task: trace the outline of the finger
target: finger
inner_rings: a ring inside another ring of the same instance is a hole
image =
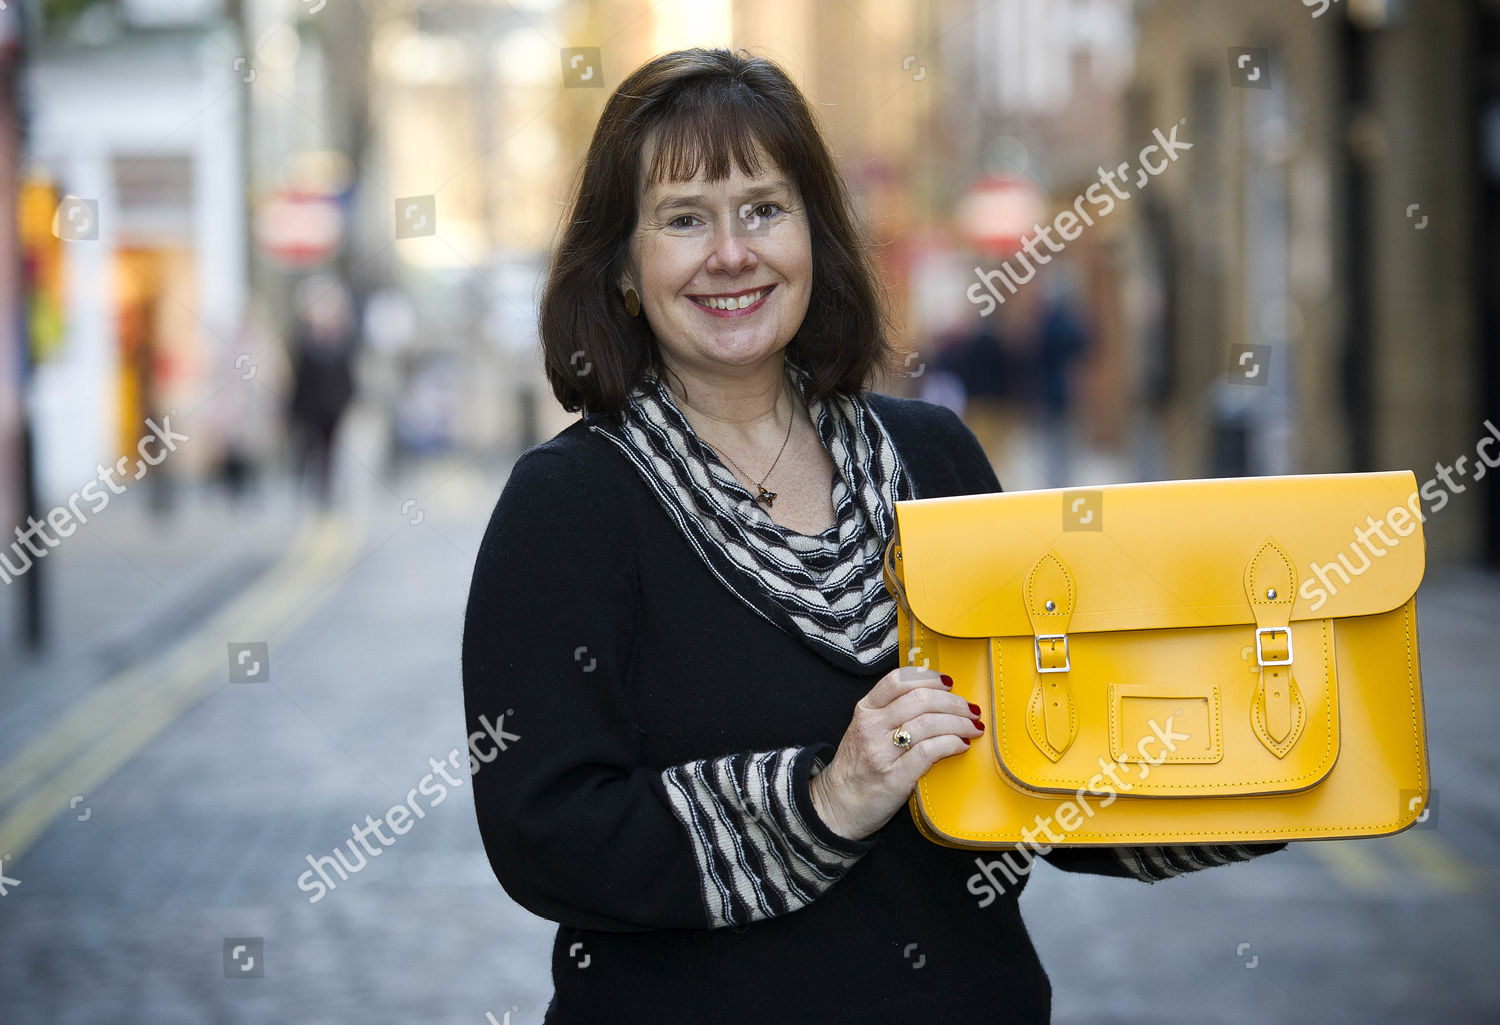
[[[894,765],[903,775],[903,783],[907,790],[914,788],[918,780],[938,761],[970,750],[970,745],[964,743],[962,739],[952,734],[940,734],[915,743]]]
[[[942,688],[921,687],[914,688],[899,696],[878,713],[883,724],[888,723],[892,729],[901,722],[911,720],[925,713],[937,712],[974,718],[982,718],[980,707],[962,696]]]
[[[874,709],[884,708],[897,698],[915,689],[922,688],[944,691],[951,685],[951,681],[945,684],[943,675],[935,670],[912,666],[898,668],[887,674],[861,699],[860,704],[867,708]]]
[[[902,722],[898,728],[906,730],[912,738],[912,746],[932,738],[945,735],[951,735],[971,741],[983,734],[983,727],[966,712],[959,714],[940,712],[928,712]]]

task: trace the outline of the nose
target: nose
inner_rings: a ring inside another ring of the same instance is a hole
[[[706,267],[708,271],[734,275],[756,268],[759,259],[748,245],[740,223],[736,220],[722,221],[714,236],[714,247],[709,256]]]

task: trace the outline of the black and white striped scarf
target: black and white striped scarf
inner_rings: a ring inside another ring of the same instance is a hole
[[[863,397],[857,400],[839,396],[806,404],[807,372],[788,358],[784,363],[836,468],[832,495],[837,522],[818,537],[780,528],[689,425],[665,383],[650,369],[630,397],[625,415],[618,424],[599,414],[586,416],[588,426],[616,443],[640,472],[668,514],[718,579],[756,612],[792,634],[802,636],[819,654],[852,672],[865,672],[897,649],[895,606],[882,581],[881,564],[884,546],[894,527],[894,502],[914,497],[911,482],[886,430]]]

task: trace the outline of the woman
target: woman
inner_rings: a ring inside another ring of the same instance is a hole
[[[1017,911],[1018,888],[981,907],[967,886],[975,855],[922,840],[903,808],[915,782],[936,760],[961,754],[985,730],[965,692],[982,684],[897,665],[894,608],[881,580],[880,559],[897,500],[1000,490],[979,443],[947,409],[864,391],[865,381],[891,358],[876,283],[840,180],[801,93],[771,62],[725,51],[688,50],[654,59],[623,82],[602,112],[542,301],[541,329],[548,379],[563,406],[584,418],[518,459],[481,544],[468,605],[462,663],[470,733],[498,722],[516,738],[474,777],[479,828],[498,880],[520,905],[558,923],[548,1022],[834,1022],[920,1019],[1046,1022],[1051,992]],[[1152,879],[1257,853],[1245,847],[1055,851],[1059,868]]]

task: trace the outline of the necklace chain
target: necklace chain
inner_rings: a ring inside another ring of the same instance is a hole
[[[767,490],[764,485],[777,465],[789,441],[791,428],[796,416],[796,403],[794,398],[788,423],[787,432],[781,447],[766,474],[755,484],[758,492],[753,501],[762,502],[769,508],[777,496],[777,492]],[[753,476],[747,473],[725,453],[708,442],[713,451],[726,459],[734,469],[747,479],[754,480]]]

